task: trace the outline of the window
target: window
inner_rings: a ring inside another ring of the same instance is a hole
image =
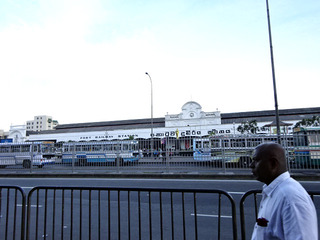
[[[12,146],[11,147],[11,152],[20,152],[20,145],[14,145]]]
[[[93,151],[101,151],[102,150],[102,146],[100,145],[93,145],[92,149],[93,147]]]
[[[308,137],[309,144],[310,146],[319,145],[320,140],[320,136],[317,134],[311,133]]]
[[[129,145],[127,144],[123,144],[123,149],[121,150],[126,151],[130,150],[129,149]]]
[[[33,148],[33,152],[38,152],[38,145],[34,145]]]
[[[112,145],[110,144],[106,144],[108,145],[105,145],[103,150],[106,151],[112,151]]]
[[[64,152],[73,152],[74,150],[74,146],[72,145],[73,146],[67,145],[65,146],[64,147]]]
[[[118,144],[114,144],[113,146],[113,150],[118,151],[120,150],[120,145]]]
[[[8,146],[1,146],[0,148],[0,152],[3,153],[8,153],[10,149],[10,147]]]
[[[81,151],[81,145],[77,145],[76,148],[75,152],[76,151]]]
[[[91,145],[84,145],[82,148],[83,151],[91,151]]]
[[[30,150],[30,146],[28,145],[22,145],[21,148],[21,152],[29,152]]]

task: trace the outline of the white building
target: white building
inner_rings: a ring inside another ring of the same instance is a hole
[[[26,141],[26,126],[24,125],[14,125],[16,126],[11,126],[9,132],[8,139],[12,139],[12,142],[16,143],[18,142],[22,142]]]
[[[10,132],[5,132],[4,130],[0,129],[0,141],[2,141],[8,137],[9,133]]]
[[[188,102],[182,106],[182,112],[179,114],[166,115],[165,118],[165,125],[166,127],[191,126],[198,126],[217,125],[221,125],[221,115],[219,111],[213,112],[204,112],[202,111],[202,107],[197,103],[193,101],[189,101],[191,102]]]
[[[38,131],[51,130],[55,128],[58,124],[58,121],[54,120],[53,120],[51,116],[44,115],[34,116],[34,120],[27,121],[26,126],[26,130],[29,131]]]
[[[151,125],[151,119],[142,119],[102,122],[98,122],[58,125],[55,130],[36,132],[29,132],[28,140],[33,141],[51,140],[56,142],[79,141],[120,140],[132,137],[136,139],[150,139],[153,131],[153,138],[158,139],[166,137],[177,137],[182,138],[187,137],[199,137],[208,136],[213,134],[220,135],[228,135],[241,134],[237,131],[237,127],[242,123],[252,120],[256,120],[259,128],[271,123],[275,119],[274,111],[264,111],[220,114],[220,111],[208,112],[204,112],[199,104],[191,100],[182,106],[182,111],[178,114],[168,114],[163,118],[154,118]],[[280,119],[293,126],[297,121],[310,116],[315,113],[320,114],[320,108],[312,109],[298,109],[280,110]],[[268,127],[268,129],[260,130],[259,133],[270,133],[274,131]]]

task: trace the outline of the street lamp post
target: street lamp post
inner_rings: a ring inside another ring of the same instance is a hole
[[[153,151],[153,86],[151,77],[148,73],[147,71],[145,74],[148,75],[149,79],[150,79],[151,87],[151,155]]]
[[[269,12],[269,7],[268,0],[266,0],[267,16],[268,22],[269,40],[270,45],[271,63],[272,70],[273,84],[274,92],[275,110],[276,120],[277,136],[277,140],[279,144],[281,144],[280,129],[279,113],[278,106],[277,94],[276,85],[275,73],[273,55],[272,39],[271,32],[271,28]]]

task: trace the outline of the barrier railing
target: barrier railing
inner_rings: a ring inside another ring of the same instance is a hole
[[[206,239],[210,238],[217,239],[237,239],[236,208],[232,197],[227,192],[219,190],[197,190],[175,189],[141,188],[117,188],[55,187],[35,187],[28,193],[26,239],[146,239]]]
[[[24,191],[20,187],[12,186],[0,186],[0,238],[5,240],[10,239],[14,239],[12,240],[19,239],[24,240],[25,228],[25,213],[26,197]]]
[[[241,198],[240,203],[240,214],[241,234],[241,239],[244,240],[246,239],[246,230],[250,230],[251,233],[252,231],[258,215],[258,212],[259,204],[261,200],[261,196],[262,190],[250,190],[245,193]],[[315,200],[314,196],[320,196],[320,191],[307,191],[308,193],[311,197],[314,202]],[[245,202],[248,201],[250,202],[246,204],[250,207],[249,215],[246,220],[249,220],[249,225],[246,221]],[[252,198],[248,200],[247,197],[252,197]]]
[[[235,201],[229,193],[221,190],[211,190],[144,188],[84,187],[36,187],[31,189],[27,196],[20,187],[12,186],[0,186],[0,239],[87,239],[230,239],[238,239]],[[240,206],[241,239],[246,240],[246,233],[252,231],[258,212],[258,205],[261,199],[261,190],[252,190],[247,192],[241,197]],[[320,191],[308,191],[313,201],[319,201]]]
[[[194,136],[176,138],[172,137],[154,138],[152,142],[148,139],[103,141],[73,142],[56,143],[52,142],[44,142],[34,143],[30,142],[16,143],[4,143],[0,144],[0,164],[1,172],[7,172],[6,169],[26,172],[51,171],[75,171],[89,169],[97,172],[102,171],[113,172],[117,173],[123,171],[134,173],[152,170],[156,171],[167,172],[185,171],[188,172],[224,172],[237,170],[250,172],[250,166],[252,153],[255,147],[262,143],[273,141],[277,142],[277,137],[273,135],[236,135],[234,136],[211,136],[207,138],[201,138]],[[313,172],[320,172],[320,151],[319,147],[311,146],[303,146],[291,135],[282,137],[282,144],[286,151],[288,166],[290,171],[309,170]]]

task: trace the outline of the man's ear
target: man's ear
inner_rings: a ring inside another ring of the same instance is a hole
[[[273,157],[269,159],[271,168],[273,169],[271,170],[277,170],[279,165],[279,163],[277,159]]]

